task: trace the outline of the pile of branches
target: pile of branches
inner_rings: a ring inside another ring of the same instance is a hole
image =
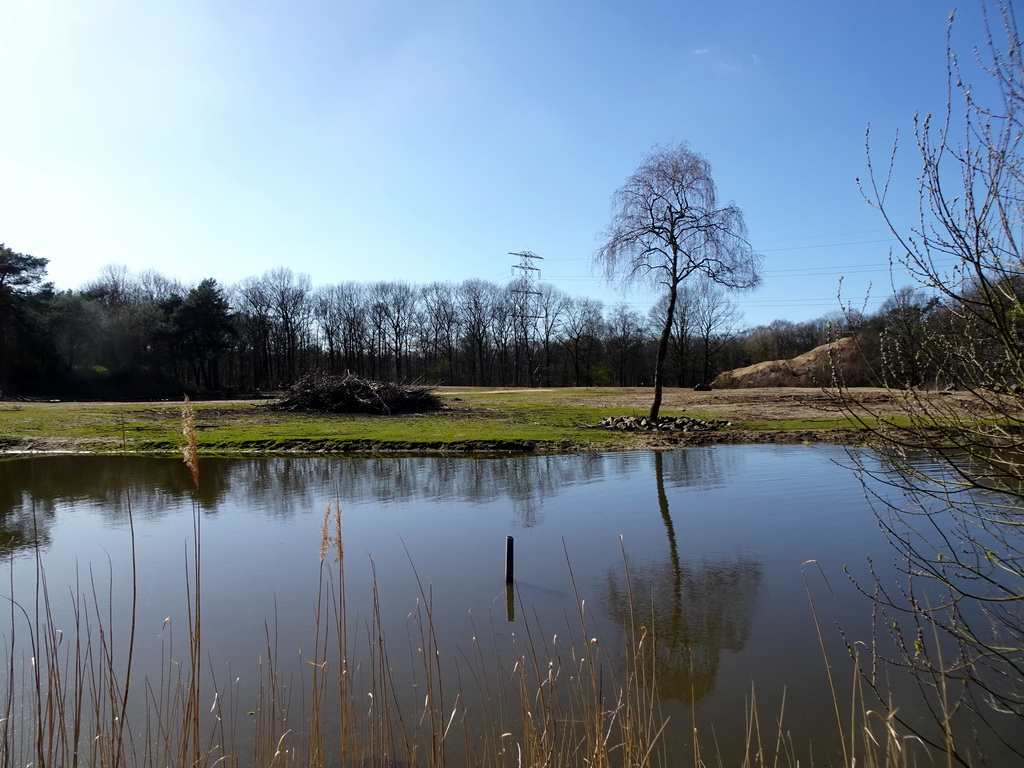
[[[332,413],[356,413],[387,414],[432,411],[441,408],[441,400],[426,386],[374,381],[363,379],[348,373],[341,375],[331,375],[320,372],[314,372],[302,377],[290,386],[282,398],[270,407],[280,410]]]

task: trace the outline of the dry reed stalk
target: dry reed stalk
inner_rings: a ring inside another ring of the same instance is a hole
[[[326,554],[331,551],[340,569],[343,561],[343,553],[341,539],[341,504],[333,505],[329,503],[326,508],[321,526],[319,559],[320,563],[319,584],[315,614],[314,643],[312,664],[313,676],[310,695],[309,732],[307,738],[307,758],[310,765],[321,765],[325,760],[325,740],[322,719],[323,718],[328,676],[327,672],[331,625],[326,607],[334,594],[332,576],[325,572],[331,565],[325,562]],[[339,691],[340,702],[347,700],[347,693],[343,686]],[[339,646],[339,661],[345,654]],[[338,724],[344,732],[345,725],[343,720]],[[343,676],[338,682],[345,683]],[[344,735],[341,744],[346,744]]]
[[[330,506],[326,509],[324,530],[328,546],[333,550],[336,571],[331,571],[330,592],[330,617],[334,632],[337,663],[336,683],[338,710],[338,740],[342,762],[354,762],[352,743],[357,725],[357,713],[354,704],[353,681],[350,664],[345,581],[344,550],[342,531],[342,511],[340,502],[336,502],[332,511]]]
[[[260,681],[255,709],[249,713],[254,719],[254,741],[252,765],[256,768],[270,768],[287,765],[290,755],[287,740],[292,733],[288,725],[288,714],[291,704],[291,689],[281,681],[279,673],[276,607],[274,623],[265,623],[265,658],[259,659]]]
[[[819,563],[815,560],[808,560],[801,564],[801,573],[810,605],[818,642],[826,668],[827,677],[831,691],[833,708],[836,718],[838,731],[841,741],[844,765],[853,765],[854,756],[851,752],[853,745],[848,746],[844,720],[840,710],[841,706],[838,695],[835,680],[832,673],[832,666],[825,645],[824,637],[819,622],[819,616],[814,603],[812,593],[808,583],[805,567],[812,564],[817,566],[824,579],[824,574]]]
[[[187,756],[192,766],[200,765],[204,755],[200,730],[200,700],[202,669],[202,574],[201,569],[202,559],[201,512],[198,499],[193,495],[192,509],[193,527],[193,547],[190,555],[186,544],[185,560],[187,611],[189,634],[188,658],[189,664],[182,723],[180,755]],[[195,415],[189,398],[185,394],[181,414],[183,435],[185,439],[183,450],[184,460],[190,472],[195,490],[199,485],[198,442]]]
[[[12,736],[12,728],[14,724],[15,681],[17,668],[15,662],[16,656],[15,651],[17,638],[16,633],[16,604],[13,599],[14,591],[14,580],[13,567],[8,574],[9,580],[8,585],[12,598],[9,602],[10,611],[9,616],[11,630],[9,640],[9,647],[5,667],[7,671],[7,684],[4,691],[3,700],[3,713],[0,722],[0,768],[9,768],[11,759],[7,746],[11,744]]]
[[[198,441],[195,414],[188,396],[185,394],[181,413],[182,431],[185,441],[183,448],[184,461],[190,471],[194,486],[198,488],[199,482]]]
[[[899,730],[900,721],[897,708],[892,701],[882,702],[877,698],[880,686],[876,676],[879,653],[877,642],[874,638],[868,655],[872,665],[866,672],[862,665],[859,644],[845,641],[852,663],[852,682],[847,717],[843,716],[832,664],[826,649],[825,640],[819,622],[819,616],[804,569],[808,565],[816,565],[824,580],[824,574],[816,560],[811,560],[801,564],[802,575],[831,692],[832,704],[844,753],[844,765],[871,768],[901,768],[918,764],[917,757],[922,757],[922,764],[936,764],[941,757],[950,768],[955,762],[962,764],[949,722],[952,712],[944,691],[940,691],[936,720],[941,725],[944,742],[938,752],[929,752],[927,744],[918,735],[902,735]],[[868,702],[868,691],[876,695],[876,702],[883,704],[881,712],[873,710]],[[923,749],[923,755],[912,754],[909,747],[915,743]],[[825,578],[825,583],[831,595],[831,588]],[[881,727],[881,735],[875,731]]]

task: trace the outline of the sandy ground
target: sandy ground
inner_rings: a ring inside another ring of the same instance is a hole
[[[819,424],[808,424],[806,428],[778,430],[768,429],[748,430],[737,428],[719,431],[687,433],[650,433],[640,444],[652,447],[717,444],[829,442],[850,444],[862,442],[866,436],[863,431],[835,428],[835,420],[848,416],[838,405],[835,392],[820,389],[775,387],[726,389],[698,392],[691,389],[666,389],[663,394],[662,411],[680,411],[699,416],[705,414],[735,422],[814,421]],[[560,403],[594,407],[632,408],[641,416],[649,411],[653,395],[652,388],[582,388],[557,390]],[[890,392],[881,388],[854,388],[848,391],[860,404],[862,413],[870,412],[883,417],[903,413],[901,405]],[[956,393],[932,393],[929,397],[941,398],[944,405],[969,411],[969,395]],[[480,394],[522,391],[477,388],[470,391]],[[457,396],[467,388],[442,388],[442,394]],[[633,447],[638,446],[634,437]],[[453,402],[450,407],[459,408]]]
[[[835,392],[812,388],[773,387],[769,388],[723,389],[697,393],[690,389],[665,389],[663,395],[662,410],[679,410],[689,412],[714,412],[734,421],[772,421],[817,419],[821,420],[838,418],[844,415],[836,403]],[[650,388],[607,388],[548,390],[539,389],[525,390],[441,387],[441,394],[457,396],[459,392],[498,393],[522,391],[533,392],[556,391],[562,393],[559,403],[614,408],[635,408],[640,414],[649,411],[654,391]],[[882,415],[894,415],[903,411],[900,405],[887,390],[880,388],[854,388],[849,391],[861,404]],[[941,397],[945,402],[962,401],[966,405],[968,396],[957,393],[934,393],[933,397]],[[580,392],[578,399],[571,396],[573,392]]]
[[[688,389],[665,389],[661,409],[691,412],[714,412],[734,421],[775,421],[801,419],[820,419],[835,418],[841,415],[832,395],[817,389],[787,388],[759,388],[755,389],[735,389],[698,392]],[[625,388],[607,396],[580,398],[579,405],[598,405],[605,402],[609,407],[634,407],[641,411],[649,410],[653,396],[651,388]],[[889,394],[883,389],[864,389],[856,390],[857,397],[862,401],[885,409],[890,413],[897,412]]]

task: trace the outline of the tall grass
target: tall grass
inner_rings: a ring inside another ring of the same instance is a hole
[[[254,689],[245,690],[232,668],[226,679],[216,677],[214,660],[203,658],[202,510],[193,502],[193,537],[184,554],[186,617],[184,647],[178,647],[170,618],[161,631],[161,668],[141,677],[133,663],[137,642],[133,607],[125,628],[114,618],[112,589],[90,570],[72,589],[71,625],[59,628],[41,552],[35,551],[36,589],[25,601],[14,594],[13,564],[0,713],[0,766],[157,766],[350,767],[502,768],[509,766],[616,768],[628,766],[725,765],[722,744],[701,742],[695,723],[670,722],[659,705],[655,647],[659,637],[653,619],[630,621],[621,637],[602,637],[573,581],[574,610],[556,634],[530,615],[530,608],[515,594],[524,631],[507,643],[493,623],[472,620],[472,634],[458,649],[440,641],[434,621],[432,590],[416,577],[416,600],[406,637],[386,637],[386,611],[373,578],[370,614],[353,625],[346,594],[343,516],[339,503],[327,504],[321,525],[317,592],[308,596],[314,609],[298,673],[282,660],[276,619],[268,618]],[[842,765],[884,768],[913,765],[914,746],[899,736],[891,718],[877,717],[867,708],[854,659],[854,696],[844,704],[833,694],[838,730],[843,736]],[[739,766],[803,766],[781,711],[765,719],[751,692]],[[193,414],[186,398],[182,416],[186,464],[197,489],[200,481]],[[669,754],[665,738],[670,728],[693,731],[692,755]],[[623,553],[628,599],[635,606],[628,564]],[[830,676],[837,663],[826,658]]]

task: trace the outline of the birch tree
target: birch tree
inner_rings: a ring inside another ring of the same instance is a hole
[[[709,161],[683,144],[668,148],[655,148],[613,197],[612,220],[604,236],[604,244],[595,254],[594,261],[609,281],[619,281],[625,285],[639,283],[653,286],[667,297],[666,312],[660,333],[655,366],[654,396],[650,416],[657,419],[660,410],[666,358],[678,293],[681,285],[693,275],[702,275],[712,282],[731,290],[750,290],[759,284],[762,258],[750,245],[742,212],[734,203],[720,204]]]

